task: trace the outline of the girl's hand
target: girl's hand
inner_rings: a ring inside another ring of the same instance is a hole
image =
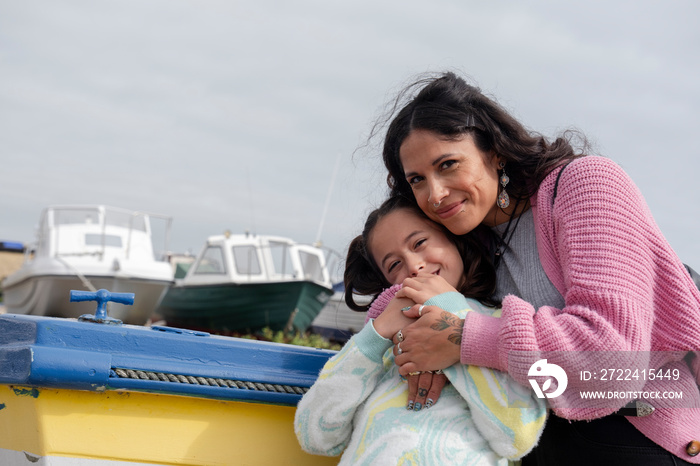
[[[396,298],[407,298],[418,304],[423,304],[429,299],[440,294],[457,290],[442,277],[438,275],[421,272],[415,277],[408,278],[403,281],[401,289],[396,294]]]
[[[396,334],[393,339],[394,345],[395,362],[399,367],[400,375],[407,376],[410,372],[425,371],[434,371],[446,368],[460,361],[461,345],[464,320],[435,306],[414,305],[410,310],[404,312],[406,318],[418,319],[409,325],[402,328],[400,338]]]
[[[375,319],[373,324],[376,332],[383,337],[387,339],[393,339],[394,335],[401,329],[409,325],[415,321],[415,318],[408,317],[401,309],[407,307],[412,307],[415,303],[409,299],[405,298],[394,297],[389,303],[383,312]]]

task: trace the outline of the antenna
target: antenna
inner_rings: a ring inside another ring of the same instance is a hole
[[[321,244],[321,236],[330,202],[330,201],[340,164],[341,157],[341,153],[338,153],[333,172],[331,179],[331,181],[325,203],[319,227],[315,244],[319,247]]]
[[[255,234],[257,230],[256,226],[255,217],[255,210],[252,204],[252,192],[251,188],[249,168],[246,163],[246,177],[248,192],[248,205],[251,224],[252,222],[251,228],[254,234]]]

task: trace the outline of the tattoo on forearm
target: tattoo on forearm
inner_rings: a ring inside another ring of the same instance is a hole
[[[456,316],[447,312],[442,312],[438,321],[431,325],[432,329],[437,331],[450,330],[450,333],[447,340],[457,345],[461,345],[463,326],[463,321]]]

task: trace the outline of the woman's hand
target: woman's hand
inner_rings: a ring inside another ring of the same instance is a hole
[[[429,273],[421,272],[415,277],[406,278],[403,282],[402,287],[396,294],[396,298],[407,298],[418,304],[423,304],[429,299],[440,294],[457,290],[451,285],[441,276]]]
[[[437,402],[443,389],[447,382],[447,378],[443,373],[429,372],[409,374],[407,377],[409,392],[407,408],[409,410],[419,411],[424,407],[429,408]]]
[[[393,339],[394,345],[395,362],[399,367],[400,375],[407,376],[410,372],[442,370],[460,361],[461,344],[464,320],[435,306],[414,305],[409,310],[404,312],[405,317],[412,319],[419,318],[414,322],[402,328],[400,334],[395,335]]]

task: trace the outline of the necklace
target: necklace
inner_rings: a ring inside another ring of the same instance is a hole
[[[520,202],[520,198],[516,202],[515,207],[502,234],[500,236],[495,236],[496,249],[494,255],[494,268],[497,269],[500,263],[501,258],[508,246],[524,212],[525,209],[518,215],[512,230],[511,227],[514,217],[517,212]]]

